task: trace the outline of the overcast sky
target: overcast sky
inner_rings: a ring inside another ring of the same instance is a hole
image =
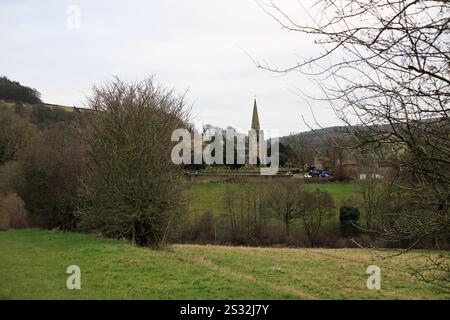
[[[257,98],[261,127],[268,129],[277,129],[283,134],[308,130],[302,119],[302,114],[307,121],[313,121],[309,105],[294,92],[296,87],[310,93],[315,91],[314,87],[305,76],[297,73],[282,76],[258,69],[251,58],[276,66],[285,67],[317,52],[312,40],[298,34],[285,31],[269,16],[262,11],[254,0],[176,0],[144,1],[132,0],[122,1],[0,0],[0,73],[40,91],[45,102],[68,105],[84,106],[85,96],[89,95],[91,86],[110,80],[114,74],[125,80],[138,80],[154,73],[164,86],[174,87],[179,93],[189,88],[188,102],[192,104],[194,119],[198,124],[205,123],[223,127],[228,125],[245,130],[250,126],[253,98]],[[332,111],[324,104],[313,103],[314,112],[324,126],[339,124]],[[282,0],[283,7],[299,20],[306,19],[307,15],[297,1]],[[74,8],[80,8],[80,26],[74,24]],[[306,7],[309,1],[302,1]]]

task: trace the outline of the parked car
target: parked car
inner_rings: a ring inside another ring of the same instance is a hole
[[[304,178],[311,178],[312,177],[309,173],[305,173],[304,176]]]
[[[319,177],[324,178],[331,178],[332,176],[332,175],[325,171],[324,171],[320,173]]]
[[[314,170],[310,170],[308,174],[312,177],[318,177],[320,174],[320,172]]]

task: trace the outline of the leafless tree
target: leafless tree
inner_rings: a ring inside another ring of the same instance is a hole
[[[44,228],[58,228],[73,231],[77,229],[77,218],[74,213],[77,206],[77,200],[76,196],[79,183],[79,178],[84,159],[84,148],[78,136],[78,130],[68,125],[61,125],[47,129],[42,132],[37,132],[25,149],[19,152],[19,160],[21,173],[14,180],[14,189],[25,202],[25,207],[29,213],[30,220],[34,225]]]
[[[289,239],[290,235],[290,227],[293,221],[299,218],[298,208],[299,196],[301,193],[301,188],[297,183],[289,181],[284,181],[282,182],[278,182],[273,184],[266,197],[265,203],[271,213],[284,224],[286,238]]]
[[[331,104],[337,114],[352,130],[359,142],[353,147],[368,148],[386,162],[397,172],[389,186],[398,194],[407,199],[402,206],[394,205],[395,211],[381,212],[386,219],[380,219],[379,232],[392,241],[408,241],[411,248],[420,241],[431,237],[447,239],[450,231],[449,215],[450,201],[450,117],[450,2],[446,0],[318,0],[307,12],[311,22],[301,22],[274,2],[259,1],[261,8],[270,15],[285,29],[314,37],[323,53],[283,69],[265,65],[261,68],[283,73],[295,71],[312,76],[324,94],[323,98]]]
[[[335,208],[333,198],[326,192],[319,191],[311,192],[305,190],[297,197],[297,211],[303,227],[312,247],[316,246],[316,241],[324,222],[335,214]]]
[[[290,155],[302,171],[305,170],[305,165],[310,162],[313,157],[313,149],[310,145],[310,141],[301,133],[297,134],[292,134],[286,137],[286,142],[289,146],[292,154]]]
[[[189,109],[185,106],[183,96],[176,95],[171,91],[156,85],[153,77],[138,83],[127,83],[117,79],[102,87],[94,87],[93,95],[90,99],[90,105],[93,110],[89,115],[83,137],[87,146],[87,163],[82,175],[82,184],[80,193],[81,205],[79,210],[82,226],[90,230],[96,230],[106,235],[128,239],[136,244],[160,247],[165,243],[172,226],[176,224],[182,211],[183,199],[182,195],[183,181],[181,170],[172,163],[170,155],[172,147],[171,136],[174,129],[188,127]]]
[[[239,217],[236,206],[237,206],[238,194],[237,190],[230,189],[226,189],[224,193],[223,204],[224,213],[228,220],[229,225],[232,238],[236,238],[239,232]]]
[[[13,110],[2,106],[0,113],[0,165],[8,161],[16,159],[18,151],[24,148],[31,139],[35,130],[34,126],[19,116],[15,114]]]
[[[294,181],[281,181],[273,184],[266,194],[265,204],[275,218],[283,222],[285,229],[286,237],[289,241],[291,225],[296,220],[300,222],[311,245],[315,246],[317,241],[317,237],[325,221],[335,214],[334,202],[332,198],[328,193],[319,191],[307,191],[304,186]]]
[[[263,203],[266,189],[263,185],[253,185],[252,187],[239,190],[231,188],[226,189],[224,193],[223,204],[224,215],[228,221],[228,224],[231,235],[231,240],[234,242],[244,242],[248,244],[257,244],[261,239],[262,230],[266,223],[265,214]]]

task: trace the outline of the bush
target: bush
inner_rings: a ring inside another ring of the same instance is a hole
[[[30,123],[23,119],[12,111],[6,108],[2,108],[0,111],[0,164],[10,161],[15,159],[18,151],[26,145],[32,135],[34,134],[33,127]]]
[[[87,128],[84,136],[87,148],[87,163],[82,175],[82,187],[80,191],[80,218],[82,228],[99,232],[106,236],[124,238],[136,244],[158,248],[164,244],[183,210],[183,199],[182,195],[184,178],[181,169],[171,162],[171,135],[174,129],[187,127],[187,116],[182,97],[175,97],[172,92],[156,87],[151,79],[134,84],[128,84],[117,79],[112,83],[101,88],[94,88],[94,94],[90,102],[93,111],[87,119]]]
[[[359,233],[359,230],[358,225],[360,213],[358,208],[354,207],[352,207],[344,206],[340,208],[340,218],[339,216],[340,224],[340,228],[342,236],[347,237],[345,236],[355,235]]]
[[[25,228],[30,227],[26,211],[24,208],[24,204],[22,200],[16,194],[12,193],[5,197],[0,199],[0,230],[6,230],[12,228],[16,229],[21,228]]]
[[[64,230],[75,230],[77,221],[75,216],[76,204],[76,197],[80,172],[83,160],[82,147],[75,130],[68,128],[55,128],[37,134],[26,149],[21,152],[19,158],[23,172],[23,182],[16,186],[17,192],[24,201],[32,223],[43,228],[60,228]]]
[[[192,227],[190,231],[191,236],[190,240],[199,243],[216,243],[216,220],[214,216],[210,211],[205,212],[196,219],[195,223]]]
[[[69,112],[59,107],[51,108],[45,105],[41,104],[36,104],[38,105],[33,105],[31,109],[30,120],[33,123],[39,125],[40,128],[50,127],[55,124],[62,122],[68,123],[72,121],[78,120],[76,118],[77,113],[73,112]]]

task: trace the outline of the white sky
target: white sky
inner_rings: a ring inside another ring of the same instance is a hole
[[[318,52],[311,40],[299,34],[285,31],[252,0],[175,0],[143,1],[133,0],[121,1],[9,0],[0,0],[0,74],[39,90],[45,102],[69,105],[84,106],[85,96],[90,94],[90,86],[110,80],[114,74],[125,80],[139,80],[154,73],[163,85],[173,87],[179,92],[189,89],[188,102],[193,104],[194,119],[198,124],[207,123],[222,127],[229,125],[239,129],[247,129],[250,125],[254,95],[257,99],[261,126],[266,129],[276,129],[283,135],[293,132],[309,130],[302,120],[302,114],[308,122],[312,121],[311,111],[307,103],[293,92],[294,86],[312,94],[316,89],[304,75],[294,73],[282,76],[258,69],[248,55],[262,63],[283,67],[302,60]],[[334,114],[326,105],[313,102],[314,113],[322,125],[326,126],[339,124]],[[77,5],[81,11],[80,29],[71,30],[66,26],[70,15],[66,12],[70,5]],[[307,15],[296,0],[278,1],[298,20],[306,19]],[[303,4],[306,8],[312,0],[304,0]]]

